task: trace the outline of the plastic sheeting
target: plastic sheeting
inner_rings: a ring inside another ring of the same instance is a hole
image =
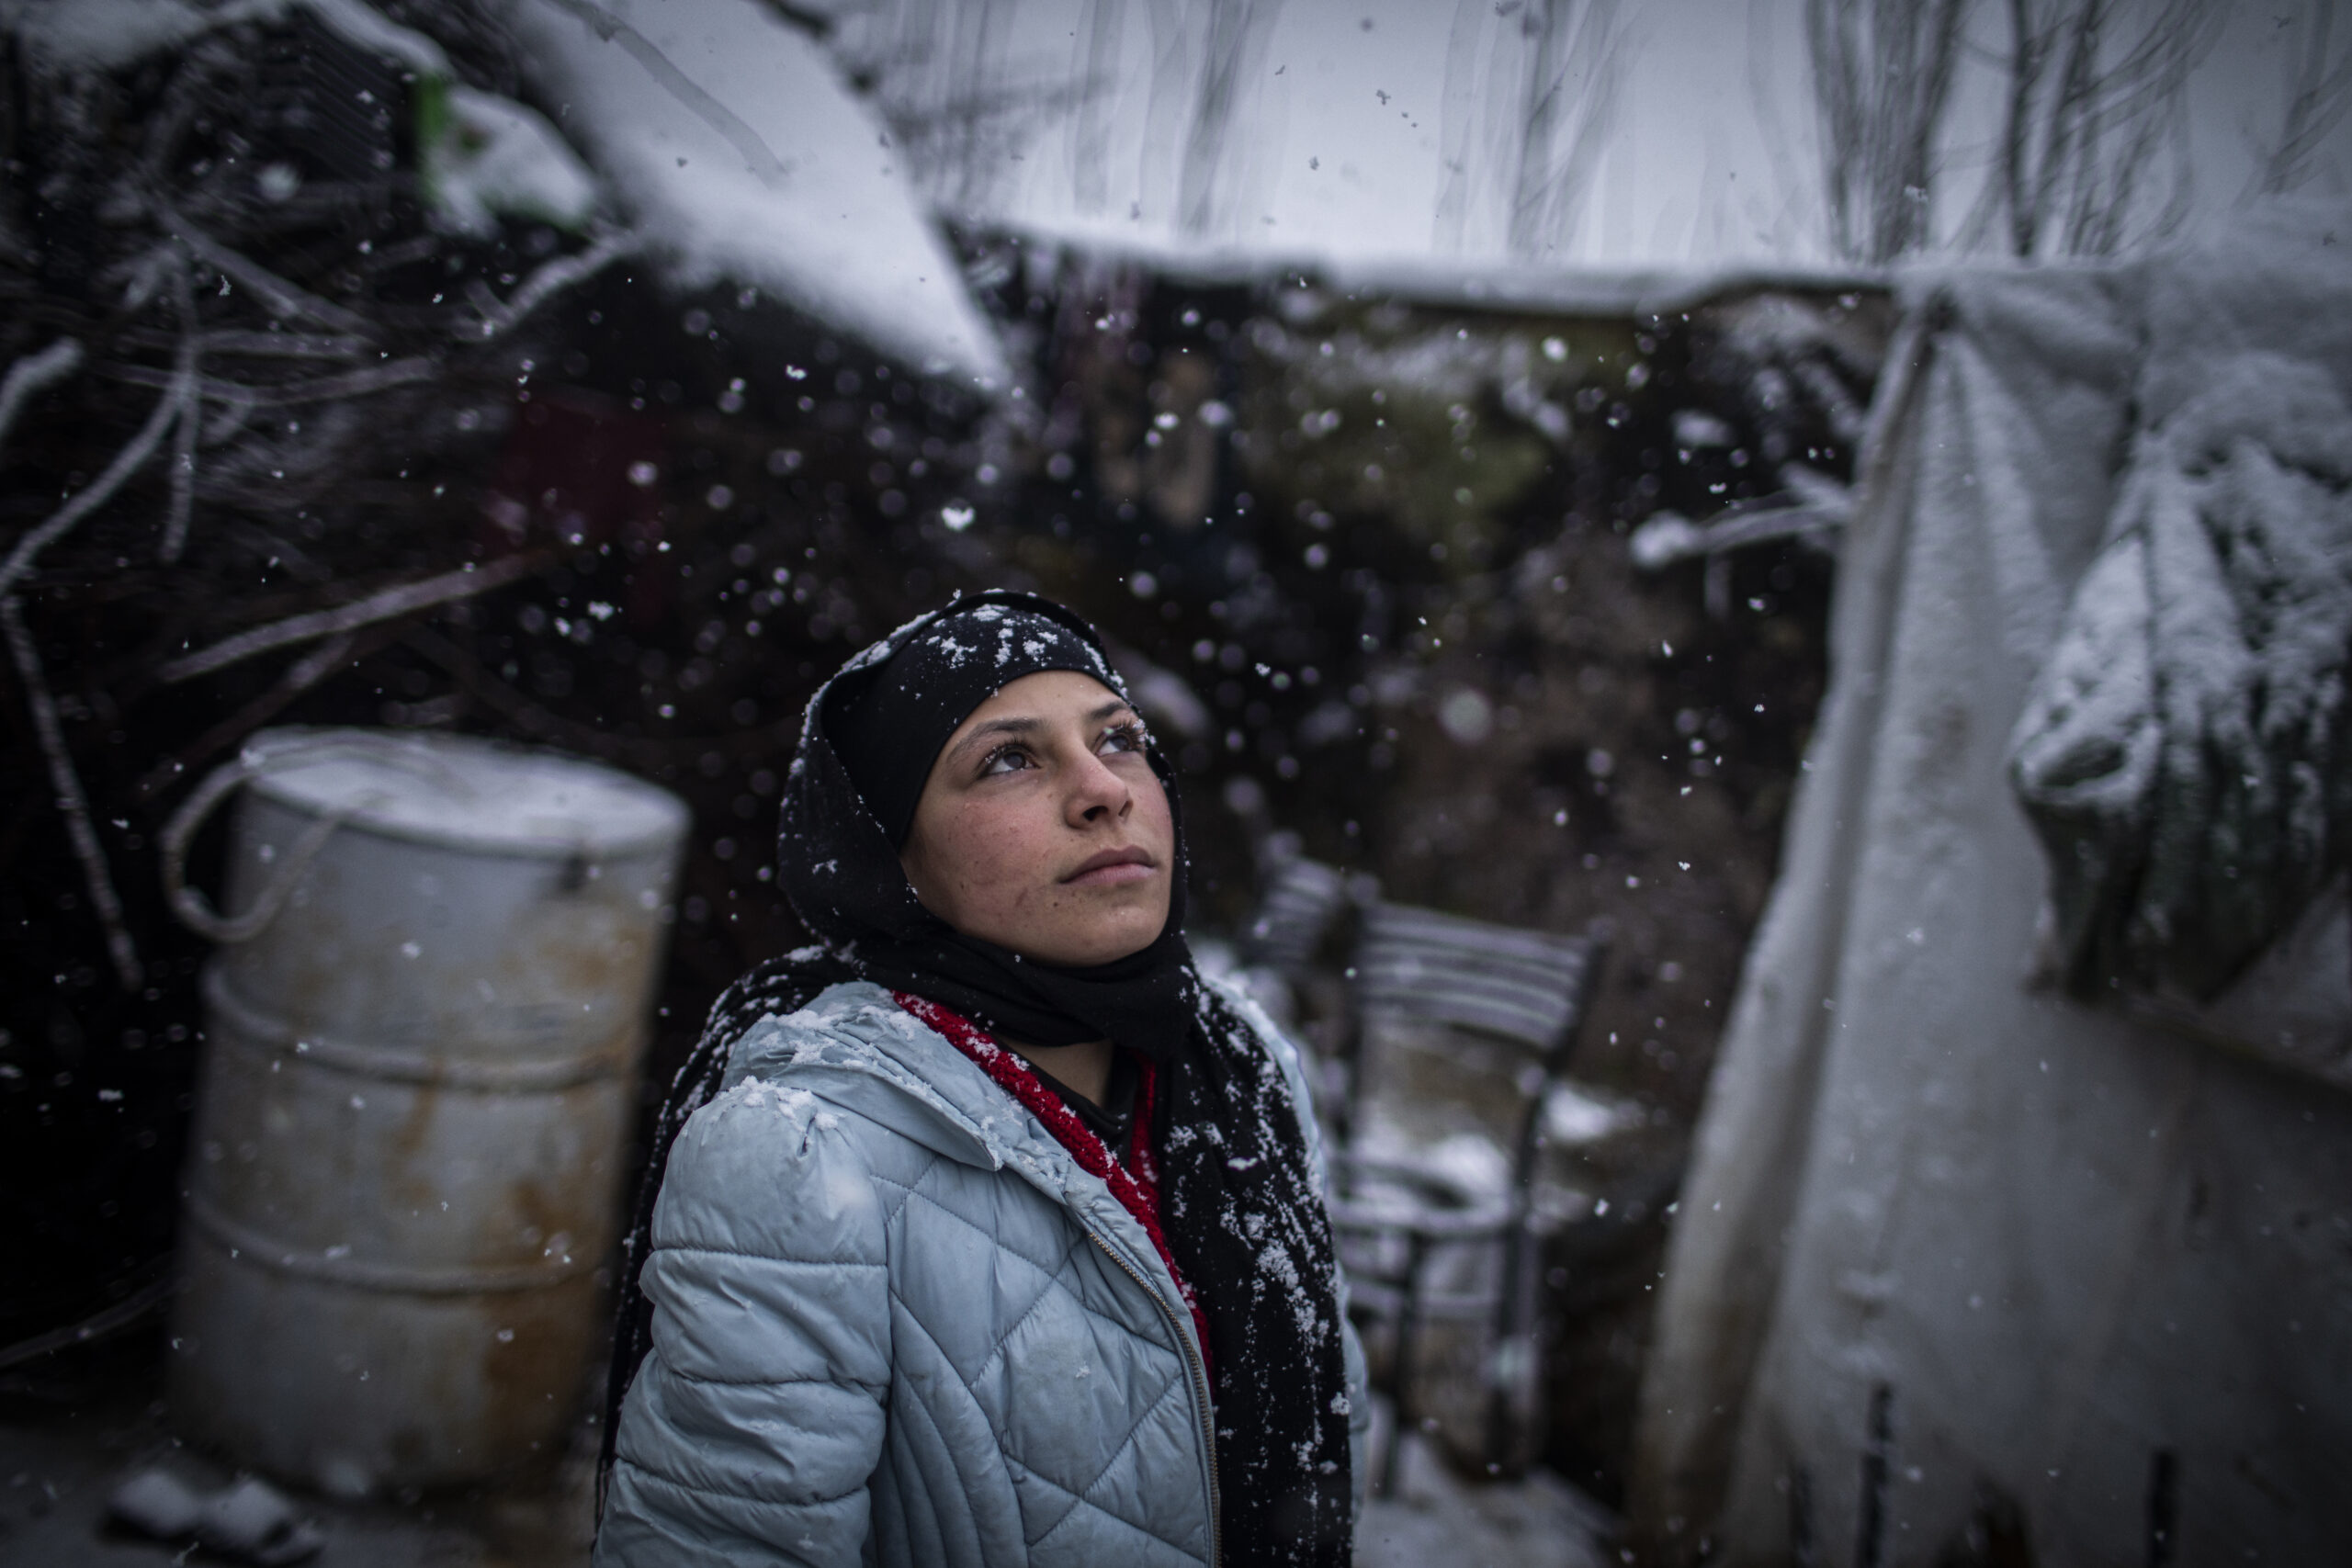
[[[1913,278],[1874,414],[1834,612],[1832,682],[1788,832],[1781,879],[1749,955],[1679,1205],[1638,1434],[1633,1521],[1658,1560],[1809,1563],[2319,1562],[2339,1560],[2352,1523],[2352,937],[2339,885],[2213,1004],[2081,1005],[2042,976],[2052,875],[2008,774],[2009,741],[2081,581],[2115,528],[2132,444],[2255,355],[2280,355],[2342,391],[2352,381],[2352,218],[2307,212],[2197,253],[2112,269],[1959,273]]]

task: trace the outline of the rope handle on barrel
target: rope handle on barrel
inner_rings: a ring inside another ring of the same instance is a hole
[[[335,829],[358,812],[386,797],[370,791],[319,817],[297,838],[282,866],[248,909],[232,917],[217,912],[201,892],[186,884],[186,853],[198,830],[223,798],[266,769],[273,759],[249,751],[214,770],[186,799],[166,824],[160,838],[162,881],[168,908],[185,926],[220,945],[242,943],[258,936],[275,919],[299,879]],[[302,761],[316,760],[320,748],[301,751]]]

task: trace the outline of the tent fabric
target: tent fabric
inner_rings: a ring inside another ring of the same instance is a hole
[[[2050,866],[2009,775],[2010,739],[2119,513],[2132,445],[2254,355],[2283,356],[2338,390],[2352,378],[2352,220],[2302,212],[2194,252],[2123,266],[1921,274],[1902,287],[1904,320],[1873,409],[1832,619],[1832,681],[1788,827],[1781,876],[1746,964],[1681,1193],[1645,1382],[1629,1507],[1652,1561],[1849,1564],[2331,1560],[2352,1529],[2352,932],[2339,884],[2210,1006],[2149,998],[2090,1007],[2046,978]]]

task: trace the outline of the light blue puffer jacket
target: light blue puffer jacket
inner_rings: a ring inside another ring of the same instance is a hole
[[[670,1156],[642,1283],[654,1306],[653,1348],[627,1395],[595,1568],[679,1568],[704,1563],[882,1564],[928,1568],[1216,1562],[1214,1429],[1193,1322],[1148,1236],[1099,1179],[1084,1172],[1036,1119],[877,986],[832,987],[797,1014],[763,1020],[734,1047],[722,1092],[690,1120]],[[1322,1159],[1295,1048],[1251,1004],[1237,998],[1289,1077],[1318,1175]],[[1362,1353],[1351,1330],[1346,1340],[1358,1486],[1367,1402]]]

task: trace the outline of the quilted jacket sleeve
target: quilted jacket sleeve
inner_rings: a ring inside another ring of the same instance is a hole
[[[854,1134],[873,1130],[806,1090],[748,1079],[695,1113],[673,1150],[659,1200],[643,1290],[654,1306],[653,1348],[628,1393],[594,1562],[598,1568],[686,1568],[697,1564],[853,1564],[862,1560],[868,1530],[868,1483],[882,1451],[890,1352],[884,1212]]]

